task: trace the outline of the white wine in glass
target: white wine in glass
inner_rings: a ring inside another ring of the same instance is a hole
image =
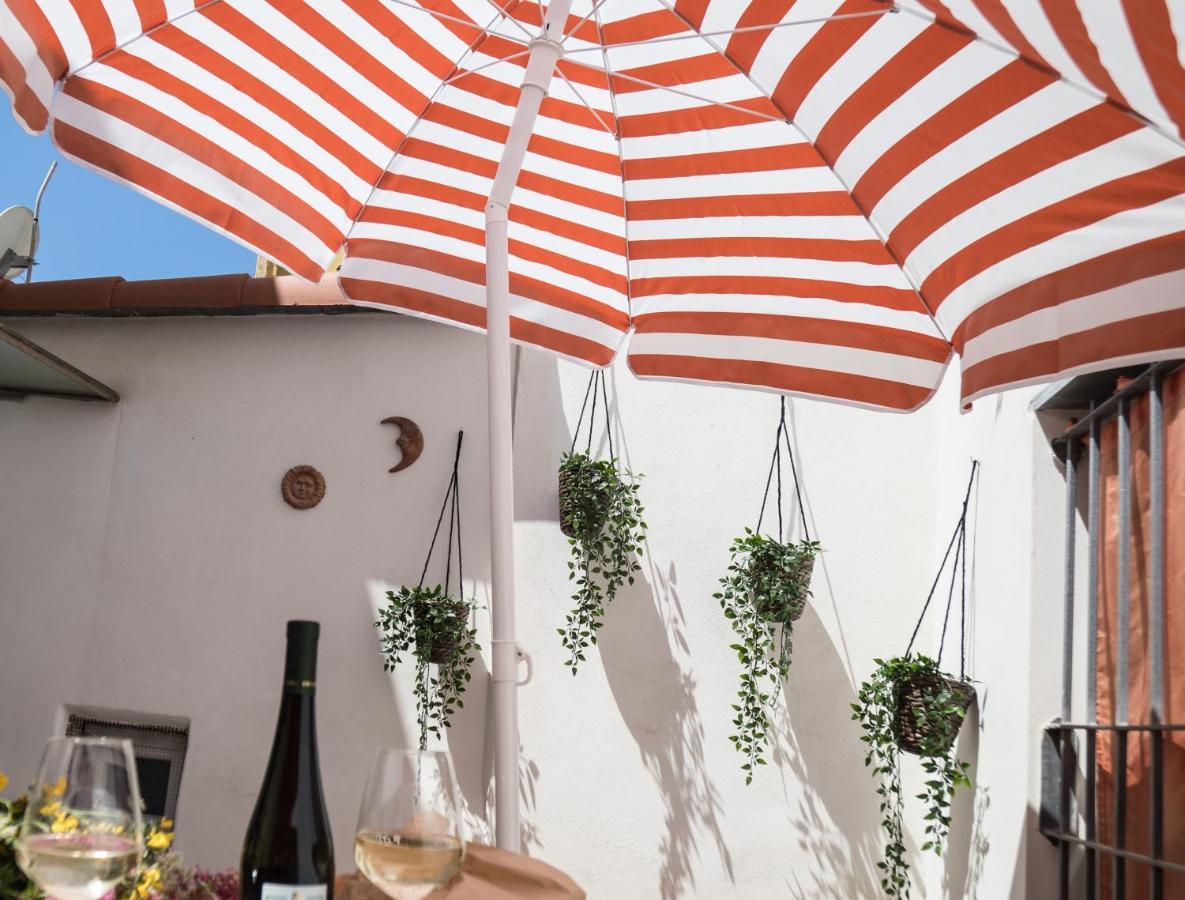
[[[361,806],[355,840],[355,860],[359,869],[370,882],[394,900],[419,900],[452,879],[460,869],[464,853],[464,838],[459,799],[451,758],[446,752],[384,750],[379,752],[367,782]]]
[[[133,752],[129,740],[62,738],[48,741],[29,799],[16,852],[21,869],[44,893],[55,900],[98,900],[137,871],[142,853],[141,803]]]

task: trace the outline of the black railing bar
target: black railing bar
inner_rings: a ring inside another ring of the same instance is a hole
[[[1086,670],[1086,713],[1089,723],[1097,721],[1097,679],[1099,568],[1100,516],[1100,434],[1099,421],[1096,417],[1090,424],[1090,437],[1088,451],[1088,533],[1089,550],[1088,571],[1087,651]]]
[[[1063,570],[1064,584],[1061,717],[1067,720],[1072,718],[1072,700],[1074,641],[1074,595],[1077,489],[1076,444],[1070,441],[1064,446],[1065,490],[1065,530]],[[1060,751],[1061,771],[1058,788],[1059,800],[1058,821],[1060,830],[1071,831],[1071,784],[1075,771],[1072,749],[1074,742],[1074,731],[1059,731],[1057,745]],[[1071,845],[1061,842],[1059,849],[1058,900],[1070,900]]]
[[[1131,448],[1130,405],[1126,396],[1120,399],[1117,421],[1117,465],[1118,485],[1115,514],[1117,522],[1116,565],[1116,606],[1114,694],[1114,720],[1119,723],[1128,722],[1129,650],[1131,600],[1129,593],[1131,517]]]
[[[1059,806],[1058,821],[1060,830],[1067,832],[1073,830],[1070,813],[1071,805],[1071,781],[1076,773],[1072,752],[1074,732],[1064,731],[1059,734],[1057,743],[1060,751],[1061,771],[1059,789]],[[1062,842],[1059,846],[1059,900],[1070,900],[1070,844]]]
[[[1094,722],[1080,723],[1053,721],[1044,725],[1044,730],[1048,731],[1069,730],[1076,730],[1100,732],[1168,732],[1185,731],[1185,723],[1110,723]]]
[[[1164,562],[1165,516],[1164,425],[1161,380],[1158,374],[1153,376],[1149,397],[1149,546],[1149,631],[1150,722],[1161,722],[1164,717]]]
[[[1183,364],[1181,360],[1170,360],[1153,364],[1135,377],[1125,386],[1100,403],[1063,433],[1052,439],[1051,443],[1055,451],[1059,456],[1063,455],[1062,445],[1088,434],[1093,423],[1104,421],[1117,413],[1121,401],[1140,395],[1149,389],[1153,375],[1167,376]]]
[[[1097,690],[1100,523],[1100,482],[1101,476],[1100,453],[1100,419],[1093,415],[1096,407],[1093,403],[1089,419],[1087,524],[1088,538],[1088,582],[1086,677],[1086,717],[1091,726],[1097,724]],[[1086,804],[1084,825],[1087,839],[1093,841],[1096,837],[1097,805],[1097,729],[1088,726],[1085,730],[1086,738]],[[1085,856],[1086,876],[1086,900],[1097,900],[1099,861],[1094,847],[1087,847]]]
[[[1086,802],[1084,813],[1084,825],[1087,842],[1094,842],[1096,836],[1096,803],[1097,763],[1096,759],[1097,735],[1096,730],[1087,730],[1086,735],[1086,784],[1085,788]],[[1086,880],[1086,900],[1097,900],[1098,884],[1098,860],[1095,847],[1087,845],[1085,854]]]
[[[1150,520],[1149,547],[1149,721],[1159,724],[1164,717],[1164,557],[1165,521],[1164,488],[1164,430],[1161,373],[1153,373],[1149,393],[1149,514]],[[1164,802],[1163,735],[1155,735],[1152,740],[1150,835],[1152,856],[1163,856],[1164,838]],[[1150,880],[1151,900],[1162,900],[1164,889],[1163,872],[1153,869]]]
[[[1072,697],[1074,650],[1075,582],[1077,499],[1077,453],[1074,444],[1067,444],[1063,455],[1065,471],[1065,531],[1063,576],[1064,580],[1061,717],[1066,720],[1072,719]]]
[[[1089,840],[1071,834],[1045,829],[1041,829],[1042,835],[1051,840],[1080,846],[1092,851],[1125,859],[1133,862],[1162,868],[1168,871],[1185,873],[1185,864],[1159,859],[1134,851],[1114,847],[1097,841]]]
[[[1151,735],[1151,780],[1150,843],[1151,855],[1155,858],[1163,858],[1164,850],[1163,820],[1164,784],[1163,750],[1164,734]],[[1164,882],[1163,871],[1154,868],[1150,875],[1150,900],[1163,900],[1164,892]]]
[[[1113,741],[1112,746],[1114,793],[1113,843],[1115,850],[1126,850],[1127,820],[1127,731],[1117,734],[1118,740]],[[1112,900],[1126,900],[1126,856],[1117,854],[1112,863]]]

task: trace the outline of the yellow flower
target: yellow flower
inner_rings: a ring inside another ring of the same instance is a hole
[[[173,840],[173,834],[157,830],[154,828],[150,833],[146,841],[147,847],[154,850],[164,850],[170,847]]]
[[[61,809],[61,803],[57,801],[43,805],[40,809],[40,814],[48,817],[59,813]]]
[[[9,781],[8,777],[2,772],[0,772],[0,791],[3,791],[6,787]]]
[[[46,794],[51,797],[59,797],[63,796],[66,790],[67,784],[65,777],[61,777],[55,784],[54,786],[47,788]]]
[[[75,831],[79,826],[79,821],[77,817],[64,812],[58,811],[50,828],[53,833],[65,833]]]
[[[144,870],[136,886],[136,893],[139,898],[147,898],[156,894],[155,888],[161,883],[161,876],[158,868],[152,867]]]
[[[160,822],[160,826],[161,830],[166,831],[173,831],[173,821],[168,818],[162,818]]]

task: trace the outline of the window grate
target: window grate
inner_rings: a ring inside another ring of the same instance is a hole
[[[141,718],[134,714],[108,714],[95,710],[73,710],[68,713],[65,736],[126,738],[132,742],[145,814],[150,817],[175,819],[182,772],[188,747],[189,725],[160,722],[160,717],[148,716]]]
[[[1152,900],[1165,900],[1165,874],[1185,875],[1185,860],[1168,860],[1164,854],[1165,745],[1176,733],[1185,732],[1185,723],[1165,723],[1164,616],[1165,479],[1164,474],[1165,431],[1162,402],[1163,379],[1181,366],[1180,360],[1148,366],[1052,442],[1066,469],[1064,622],[1061,717],[1045,727],[1047,761],[1042,772],[1051,779],[1045,786],[1040,831],[1059,847],[1059,899],[1071,898],[1073,862],[1081,861],[1081,898],[1098,899],[1104,874],[1109,874],[1106,895],[1112,900],[1126,900],[1129,863],[1147,871],[1146,888],[1137,893]],[[1149,685],[1146,723],[1132,722],[1128,701],[1129,676],[1128,643],[1131,627],[1131,560],[1133,472],[1130,417],[1133,401],[1148,397],[1148,496],[1149,528],[1146,537],[1148,551],[1147,676]],[[1114,690],[1115,701],[1111,722],[1096,721],[1100,580],[1100,464],[1101,426],[1112,419],[1116,422],[1117,488],[1116,592]],[[1087,574],[1085,722],[1072,722],[1077,506],[1079,499],[1078,471],[1085,441],[1088,566]],[[1147,778],[1147,847],[1137,850],[1128,845],[1129,805],[1128,765],[1133,743],[1147,754],[1140,761]],[[1110,828],[1105,840],[1099,827],[1100,734],[1110,742],[1111,783]],[[1084,769],[1079,780],[1079,759]]]

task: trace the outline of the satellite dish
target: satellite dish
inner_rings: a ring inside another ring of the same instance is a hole
[[[27,271],[31,265],[38,236],[37,222],[33,211],[24,206],[12,206],[0,214],[0,278],[9,279],[15,271]]]

